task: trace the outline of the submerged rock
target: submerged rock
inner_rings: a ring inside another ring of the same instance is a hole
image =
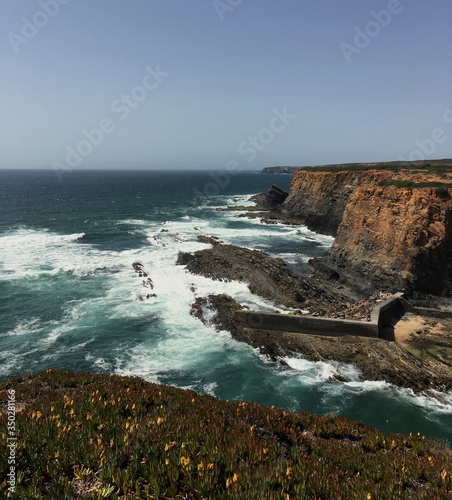
[[[145,288],[152,290],[154,289],[154,285],[153,280],[149,277],[148,273],[144,269],[144,265],[140,262],[133,262],[132,266],[136,274],[141,278],[147,278],[142,280],[141,285],[144,289]],[[156,293],[142,293],[137,295],[137,300],[142,302],[150,298],[156,297]]]

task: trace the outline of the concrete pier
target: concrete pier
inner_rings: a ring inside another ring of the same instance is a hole
[[[396,293],[386,300],[377,305],[372,311],[370,322],[300,315],[268,313],[260,311],[240,310],[235,313],[234,318],[243,326],[248,328],[326,336],[339,336],[350,335],[374,338],[378,338],[383,330],[389,326],[391,326],[391,322],[403,308],[399,299],[403,297],[403,293]]]

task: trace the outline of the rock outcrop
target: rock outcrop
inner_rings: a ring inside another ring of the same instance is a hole
[[[139,293],[136,299],[142,302],[153,297],[157,297],[155,293],[148,293],[148,291],[154,289],[154,284],[152,280],[144,269],[143,263],[139,262],[133,262],[132,266],[136,274],[141,278],[146,278],[141,281],[141,286],[146,289],[146,293]]]
[[[288,193],[277,186],[276,185],[272,185],[268,192],[266,197],[266,201],[269,206],[274,208],[275,207],[280,205],[287,199],[288,195]]]
[[[227,281],[234,280],[246,282],[251,292],[275,303],[291,308],[302,308],[323,315],[328,315],[342,312],[349,304],[351,298],[336,290],[329,284],[325,286],[321,283],[293,272],[281,258],[273,258],[263,252],[235,246],[222,244],[217,244],[212,247],[192,253],[179,253],[176,264],[185,266],[189,272],[220,281]]]

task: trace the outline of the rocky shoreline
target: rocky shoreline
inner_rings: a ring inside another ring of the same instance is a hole
[[[421,325],[407,315],[400,324],[404,327],[395,330],[394,342],[378,338],[371,339],[350,336],[329,337],[246,328],[233,319],[234,313],[246,307],[227,295],[210,295],[206,297],[197,297],[192,307],[192,314],[220,330],[228,330],[236,340],[249,344],[273,361],[281,363],[288,357],[300,357],[313,361],[334,361],[353,365],[359,370],[361,380],[382,381],[412,390],[417,394],[426,393],[441,400],[441,394],[452,390],[452,318],[439,318]],[[177,264],[186,266],[188,272],[223,281],[237,280],[247,283],[251,292],[272,302],[278,312],[278,305],[291,309],[290,313],[368,321],[371,308],[386,296],[382,292],[406,291],[396,287],[410,281],[393,280],[386,289],[366,287],[360,287],[358,283],[336,279],[333,268],[320,269],[319,263],[311,268],[311,275],[300,275],[292,271],[282,259],[276,259],[263,252],[224,244],[217,239],[205,235],[198,238],[211,247],[196,252],[179,254]],[[239,217],[257,217],[268,223],[279,221],[294,224],[305,222],[300,215],[287,210],[287,202],[294,203],[293,191],[286,193],[273,185],[268,193],[254,196],[255,207],[232,207]],[[433,296],[411,288],[408,292],[408,297],[418,305],[440,307],[452,311],[452,301],[446,297]],[[355,184],[367,186],[368,179],[379,178],[380,172],[365,172],[365,179],[359,179]],[[336,227],[325,231],[321,222],[322,232],[329,234],[343,231],[337,217],[333,221]],[[342,212],[346,211],[346,200],[342,199],[340,203]],[[451,242],[442,244],[441,256],[449,251],[444,249]],[[441,215],[441,209],[433,208],[432,213]],[[353,189],[348,186],[348,196],[352,197]],[[324,217],[331,219],[326,210]],[[350,172],[344,175],[350,180]],[[436,219],[438,228],[439,216],[435,215]],[[337,382],[348,382],[344,378]],[[430,275],[434,272],[429,266]]]
[[[287,357],[300,357],[313,361],[335,361],[354,365],[361,373],[361,380],[385,381],[398,386],[411,389],[417,393],[426,392],[437,398],[441,396],[431,391],[447,392],[452,390],[452,363],[447,364],[442,360],[433,358],[421,359],[400,343],[379,339],[370,339],[353,336],[329,337],[246,328],[233,319],[235,311],[246,308],[229,296],[222,294],[196,298],[191,313],[205,323],[213,326],[218,330],[228,330],[234,339],[249,344],[272,361],[280,363]],[[216,245],[217,252],[213,255],[211,249],[201,250],[193,260],[187,259],[186,253],[179,257],[178,264],[187,263],[187,269],[191,272],[218,279],[217,271],[221,269],[221,279],[228,279],[223,271],[227,267],[233,268],[231,257],[235,252],[243,264],[244,257],[251,251],[237,247],[231,252],[227,245]],[[323,303],[318,298],[316,302],[308,302],[314,306],[318,305],[319,310],[325,311]],[[412,341],[417,343],[419,348],[426,342],[418,335]],[[344,301],[342,315],[348,309],[353,309],[354,305],[347,305]],[[218,259],[219,253],[226,248],[223,260]],[[452,349],[452,339],[445,339],[448,346]],[[281,296],[286,298],[286,291],[283,287]],[[257,294],[257,288],[251,286],[252,291]],[[339,382],[347,382],[347,379],[335,380]],[[218,265],[215,267],[215,257]],[[235,273],[228,273],[229,277]]]
[[[327,315],[341,312],[347,307],[350,298],[338,290],[333,292],[329,288],[316,281],[304,276],[299,275],[290,270],[286,263],[281,258],[273,258],[264,252],[216,242],[213,246],[193,253],[180,253],[177,260],[176,264],[185,266],[189,272],[220,281],[239,281],[246,282],[251,292],[277,304],[298,310],[305,309],[318,314]]]
[[[272,361],[285,364],[284,357],[299,357],[312,361],[337,362],[351,364],[360,371],[360,380],[383,381],[401,387],[410,389],[419,394],[424,393],[442,401],[442,397],[438,392],[446,393],[452,390],[452,364],[441,363],[433,359],[423,360],[413,354],[398,342],[391,342],[381,339],[370,339],[353,336],[335,337],[328,337],[245,328],[233,319],[234,312],[244,307],[226,294],[197,298],[192,307],[192,314],[200,319],[203,323],[212,325],[218,330],[228,330],[235,340],[249,344]],[[336,382],[351,382],[345,378],[334,376]]]

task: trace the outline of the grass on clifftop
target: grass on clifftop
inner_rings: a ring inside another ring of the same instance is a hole
[[[7,497],[7,414],[3,404],[0,422],[2,450],[0,454],[0,497],[23,499],[230,499],[250,500],[277,499],[390,499],[413,498],[419,499],[450,498],[452,486],[450,450],[421,436],[387,435],[378,430],[366,428],[364,424],[335,416],[318,417],[306,412],[295,414],[246,402],[224,401],[171,387],[155,385],[138,378],[87,374],[48,370],[44,373],[22,376],[0,383],[0,398],[3,403],[7,400],[7,389],[15,389],[17,405],[16,424],[17,437],[16,460],[17,482],[16,492]]]
[[[404,161],[402,161],[367,163],[356,163],[338,164],[307,167],[300,167],[300,170],[305,170],[318,172],[360,171],[375,170],[386,170],[393,171],[414,170],[422,173],[440,175],[452,172],[452,159],[445,159],[443,160]]]

